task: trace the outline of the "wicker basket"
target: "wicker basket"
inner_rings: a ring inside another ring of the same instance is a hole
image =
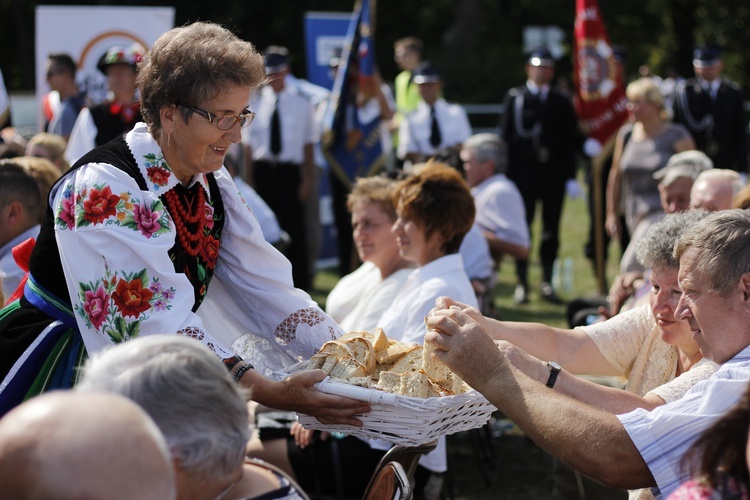
[[[371,402],[371,412],[355,416],[363,422],[363,427],[323,424],[313,417],[298,413],[298,420],[305,428],[337,432],[365,438],[380,439],[407,446],[417,446],[433,440],[439,437],[483,426],[497,409],[479,393],[473,390],[467,393],[451,396],[422,399],[392,394],[376,389],[369,389],[331,381],[327,379],[316,386],[322,392],[344,396]],[[278,375],[285,376],[305,367],[307,363],[301,363]]]

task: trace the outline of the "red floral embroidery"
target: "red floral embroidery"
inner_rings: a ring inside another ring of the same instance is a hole
[[[153,167],[147,167],[147,175],[153,184],[157,186],[163,186],[167,184],[170,176],[170,172],[162,167],[155,166]]]
[[[214,269],[218,257],[219,249],[220,245],[220,241],[215,238],[211,235],[207,235],[201,242],[200,254],[209,269]]]
[[[147,288],[144,288],[141,279],[137,278],[130,281],[120,279],[117,284],[116,288],[112,295],[115,304],[123,316],[130,316],[136,318],[142,313],[150,309],[151,307],[150,301],[153,296],[153,292]]]
[[[178,334],[195,339],[201,341],[205,338],[204,332],[198,328],[193,326],[189,326],[182,329],[178,330]]]
[[[113,193],[108,186],[100,190],[92,187],[89,196],[83,203],[84,213],[84,218],[94,224],[101,223],[108,218],[115,215],[116,211],[116,207],[121,198]]]
[[[298,325],[305,324],[313,326],[322,322],[326,319],[316,308],[308,308],[296,311],[281,322],[274,331],[274,335],[278,343],[282,345],[286,345],[297,338],[296,332]]]

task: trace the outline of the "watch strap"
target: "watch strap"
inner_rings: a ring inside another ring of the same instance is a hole
[[[558,377],[559,373],[561,369],[559,365],[555,366],[548,362],[547,365],[550,371],[549,377],[546,383],[546,386],[552,389]]]

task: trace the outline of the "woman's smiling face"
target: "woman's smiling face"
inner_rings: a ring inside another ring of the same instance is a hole
[[[407,218],[397,209],[398,217],[390,230],[395,234],[400,256],[405,260],[416,262],[419,266],[423,266],[430,262],[445,255],[445,253],[442,247],[443,243],[442,239],[437,231],[428,238],[425,232],[424,226],[416,221]]]
[[[190,113],[186,121],[182,117],[183,108],[177,106],[162,110],[162,122],[163,132],[160,144],[170,167],[180,181],[187,185],[195,174],[217,171],[221,168],[230,145],[239,142],[241,138],[239,122],[229,130],[220,130],[205,117],[195,112]],[[212,99],[201,103],[186,103],[218,117],[226,115],[241,115],[247,107],[252,89],[250,86],[233,86]]]

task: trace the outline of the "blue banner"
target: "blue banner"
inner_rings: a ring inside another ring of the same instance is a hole
[[[329,62],[333,54],[344,46],[348,27],[351,19],[351,13],[345,12],[306,12],[305,17],[305,26],[306,48],[307,78],[310,82],[331,90],[334,83],[333,74],[329,68]]]
[[[323,152],[333,172],[346,186],[350,186],[357,177],[365,177],[373,174],[384,165],[385,159],[380,140],[380,108],[376,98],[375,61],[371,20],[370,0],[361,0],[356,6],[348,27],[342,55],[334,81],[332,93],[324,119]]]

